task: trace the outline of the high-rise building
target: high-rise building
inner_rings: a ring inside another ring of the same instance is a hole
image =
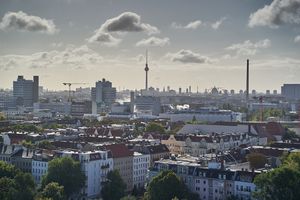
[[[38,102],[39,96],[39,77],[34,75],[33,80],[27,80],[22,76],[18,76],[18,77],[17,81],[14,81],[13,84],[13,95],[15,103],[18,106],[32,107],[33,105],[33,103]]]
[[[39,76],[33,76],[33,101],[34,103],[38,102],[39,98]]]
[[[281,88],[281,94],[285,97],[289,99],[300,99],[300,84],[284,84]]]
[[[159,97],[149,96],[136,96],[135,103],[135,108],[137,112],[137,113],[144,114],[155,115],[159,115],[159,114],[161,110],[161,106],[160,99]]]
[[[111,82],[104,79],[101,80],[103,81],[100,81],[96,82],[95,87],[92,87],[91,92],[92,101],[95,102],[96,102],[97,106],[105,107],[109,107],[115,102],[116,98],[116,88],[114,87],[112,87],[112,83]]]

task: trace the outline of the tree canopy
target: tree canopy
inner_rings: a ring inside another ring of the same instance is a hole
[[[62,157],[60,158],[56,158],[50,161],[48,167],[48,171],[45,177],[43,178],[42,183],[42,187],[45,188],[47,184],[51,183],[52,182],[56,182],[60,185],[64,187],[64,190],[67,197],[68,197],[74,193],[77,193],[84,186],[85,180],[85,176],[83,172],[81,171],[80,162],[76,161],[69,157]]]
[[[251,153],[247,155],[247,159],[250,164],[250,167],[253,168],[257,169],[259,168],[263,168],[267,162],[267,160],[266,156],[260,153]]]
[[[101,191],[102,196],[104,200],[120,200],[125,194],[126,185],[122,179],[120,175],[118,170],[112,170],[114,171],[110,171],[107,175],[107,181],[105,182],[103,187]]]
[[[32,200],[35,194],[35,186],[33,178],[31,174],[21,172],[20,170],[16,169],[13,165],[0,161],[0,199],[8,200],[17,199],[28,200]]]
[[[175,198],[175,197],[179,199],[190,199],[188,200],[198,199],[198,196],[189,192],[187,188],[183,182],[173,171],[162,171],[158,176],[154,177],[147,188],[147,190],[144,196],[144,200],[170,199]]]
[[[149,122],[151,123],[147,124],[146,128],[146,132],[157,132],[163,134],[165,133],[165,129],[161,124],[153,122]]]
[[[257,187],[257,191],[253,193],[256,199],[263,200],[280,200],[285,199],[294,200],[298,200],[300,196],[300,153],[291,153],[284,161],[282,165],[278,168],[272,170],[266,173],[263,173],[257,176],[254,181]]]
[[[43,199],[48,198],[54,200],[64,200],[66,199],[64,193],[64,187],[59,185],[59,184],[55,182],[50,182],[52,183],[47,184],[41,193],[41,198]]]

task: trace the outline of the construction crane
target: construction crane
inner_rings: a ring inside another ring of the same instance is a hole
[[[68,87],[68,102],[72,101],[71,100],[71,86],[74,85],[84,85],[88,83],[74,83],[66,82],[64,83],[63,84],[63,85],[67,85]]]

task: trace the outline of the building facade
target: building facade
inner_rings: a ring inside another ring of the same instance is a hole
[[[236,171],[226,170],[219,168],[205,168],[200,165],[201,164],[172,160],[161,160],[155,162],[154,167],[150,169],[149,174],[149,182],[154,177],[160,172],[166,170],[170,170],[176,173],[183,181],[189,190],[199,195],[199,199],[204,200],[225,200],[231,197],[234,197],[241,200],[249,200],[254,199],[252,196],[252,192],[255,191],[256,186],[253,182],[255,177],[258,173],[249,171]]]
[[[39,96],[39,91],[38,93],[39,85],[39,77],[34,75],[33,80],[27,80],[22,76],[18,76],[18,78],[17,80],[13,82],[13,95],[15,103],[18,106],[32,107],[33,105],[33,103],[38,102]]]
[[[112,83],[111,82],[104,79],[101,80],[103,81],[100,81],[96,82],[95,87],[92,87],[91,92],[91,97],[93,102],[95,102],[98,108],[97,107],[97,112],[101,110],[101,108],[106,109],[104,108],[109,107],[115,102],[116,98],[116,88],[114,87],[112,87]]]
[[[300,98],[300,84],[284,84],[281,88],[281,95],[282,95],[288,99],[299,100]]]
[[[143,154],[136,152],[134,152],[133,163],[133,187],[138,188],[144,188],[146,181],[146,179],[147,171],[150,166],[150,155],[148,154]]]

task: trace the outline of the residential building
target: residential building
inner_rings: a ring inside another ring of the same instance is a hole
[[[220,167],[214,167],[217,166],[223,166],[221,165],[210,165],[211,167],[203,167],[199,164],[191,162],[185,161],[180,161],[164,159],[166,160],[162,160],[156,161],[153,168],[150,168],[149,175],[149,182],[154,177],[160,172],[166,170],[170,170],[176,173],[183,181],[189,190],[199,195],[199,199],[204,200],[225,200],[230,197],[235,197],[238,199],[248,200],[253,199],[252,194],[256,187],[253,181],[258,172],[250,171],[231,170],[229,169],[225,170]]]
[[[5,144],[0,144],[0,160],[1,160],[7,163],[12,164],[12,156],[18,152],[22,149],[22,146],[20,145],[7,145],[4,143]]]
[[[134,152],[133,161],[133,187],[137,188],[144,188],[146,181],[146,177],[148,169],[150,166],[150,154],[143,154],[136,152]]]
[[[40,151],[35,152],[32,159],[32,170],[31,172],[35,182],[38,185],[40,185],[42,180],[42,177],[47,173],[48,169],[48,162],[54,158],[54,156],[52,152],[48,152],[40,150]]]
[[[34,150],[23,147],[23,148],[18,151],[14,154],[13,154],[11,158],[11,162],[14,166],[18,168],[22,171],[26,173],[31,173],[32,169],[32,159],[34,154]]]
[[[64,150],[65,151],[56,151],[56,153],[63,157],[64,156],[68,156],[81,163],[81,168],[84,173],[86,178],[85,183],[85,187],[81,190],[81,194],[86,197],[91,198],[100,197],[103,184],[103,183],[107,181],[107,173],[112,170],[113,170],[113,159],[112,159],[110,151],[100,151],[98,150],[94,151],[90,151],[80,152]]]
[[[244,133],[228,133],[218,134],[210,133],[212,134],[204,135],[172,135],[166,140],[161,140],[161,143],[166,145],[172,154],[178,155],[185,154],[193,156],[198,157],[207,153],[229,151],[229,150],[238,148],[241,145],[245,145],[250,146],[259,144],[259,140],[258,137],[252,134]]]
[[[135,145],[133,149],[138,152],[145,154],[149,154],[150,156],[150,167],[154,165],[154,162],[163,158],[169,158],[170,156],[170,152],[166,145],[164,144],[160,144],[156,145]]]
[[[114,170],[118,170],[123,180],[126,183],[127,189],[125,190],[130,191],[133,189],[133,152],[129,150],[125,144],[112,144],[110,145],[104,145],[103,148],[111,151],[113,160],[113,168]]]

